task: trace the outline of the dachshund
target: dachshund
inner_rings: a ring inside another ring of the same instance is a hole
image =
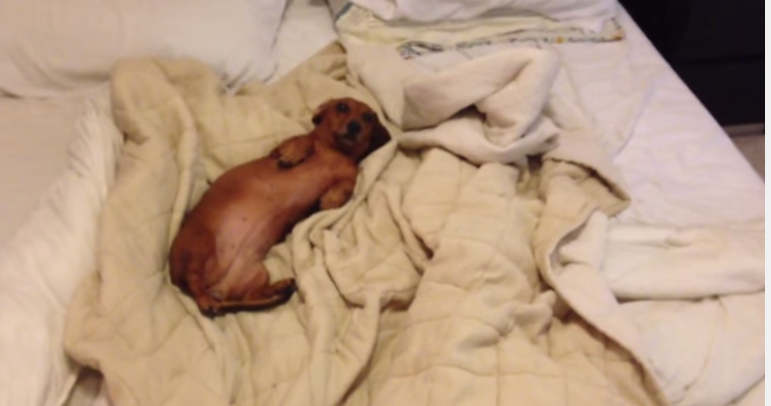
[[[289,278],[270,283],[268,271],[262,262],[269,250],[286,236],[297,223],[316,211],[342,207],[353,194],[358,172],[358,163],[375,150],[388,142],[391,137],[374,111],[362,102],[349,98],[325,101],[314,113],[312,120],[314,127],[310,133],[290,138],[277,146],[268,156],[234,167],[217,178],[198,203],[185,217],[170,249],[169,258],[171,282],[193,298],[202,314],[211,317],[233,311],[263,309],[286,303],[295,291],[295,279]]]

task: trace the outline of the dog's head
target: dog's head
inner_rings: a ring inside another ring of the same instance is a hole
[[[319,139],[357,161],[361,160],[373,151],[387,143],[390,139],[390,135],[379,119],[376,113],[366,104],[351,98],[329,100],[318,107],[313,116],[313,122],[315,126],[314,132]]]

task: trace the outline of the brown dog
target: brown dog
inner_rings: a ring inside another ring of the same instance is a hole
[[[229,311],[266,308],[286,302],[295,290],[294,279],[288,278],[271,284],[263,260],[272,246],[282,240],[295,224],[317,210],[337,208],[345,204],[353,193],[358,172],[358,162],[391,139],[375,113],[365,104],[350,98],[327,101],[319,107],[313,117],[314,128],[309,134],[293,137],[280,144],[269,156],[236,167],[226,172],[215,181],[196,206],[186,216],[170,250],[171,282],[190,294],[204,315],[214,315]]]

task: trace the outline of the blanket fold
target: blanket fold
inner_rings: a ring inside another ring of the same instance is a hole
[[[255,83],[227,96],[212,71],[196,61],[143,59],[119,62],[112,76],[113,115],[127,139],[115,184],[101,217],[97,272],[85,281],[70,308],[64,344],[73,359],[103,372],[114,405],[422,405],[585,404],[668,405],[637,328],[621,310],[601,271],[609,217],[629,203],[618,175],[589,128],[581,124],[581,112],[559,88],[559,68],[552,56],[540,53],[506,54],[443,72],[417,72],[387,56],[378,57],[369,49],[343,49],[335,43],[274,85]],[[309,131],[313,109],[327,99],[345,96],[363,100],[383,116],[395,140],[363,161],[353,199],[344,207],[315,214],[296,226],[286,240],[272,249],[265,263],[273,278],[295,276],[299,291],[287,304],[265,312],[231,314],[211,320],[200,315],[192,301],[168,282],[166,254],[186,210],[192,207],[210,182],[230,167],[266,154],[283,139]],[[465,150],[438,143],[454,133],[441,129],[459,120],[470,125],[456,136],[474,147]],[[487,89],[471,95],[462,86],[477,86],[480,71],[491,74]],[[502,72],[497,66],[518,59],[520,68]],[[434,94],[448,80],[460,85]],[[379,74],[378,66],[394,68],[392,76]],[[466,116],[455,114],[473,105],[478,111]],[[517,89],[529,89],[534,97],[517,96]],[[508,150],[495,160],[495,145]],[[549,67],[544,72],[527,71],[534,66]],[[513,129],[496,139],[489,134]],[[396,147],[413,141],[413,149]]]

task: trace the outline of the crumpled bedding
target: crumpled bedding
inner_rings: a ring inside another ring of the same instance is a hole
[[[195,61],[139,59],[118,63],[112,76],[113,117],[127,137],[116,180],[101,217],[97,272],[83,284],[69,310],[64,346],[76,362],[102,371],[114,405],[323,405],[406,404],[417,405],[588,404],[669,405],[672,391],[662,390],[663,371],[651,367],[659,348],[645,340],[628,309],[620,305],[602,272],[609,219],[629,204],[621,182],[590,129],[575,120],[581,109],[570,103],[547,103],[562,91],[546,82],[534,87],[550,96],[537,98],[551,108],[532,109],[553,136],[538,138],[539,148],[525,148],[496,163],[464,159],[464,149],[448,152],[441,142],[421,150],[413,132],[462,120],[476,120],[496,134],[512,127],[505,119],[520,109],[490,108],[501,113],[502,122],[474,112],[458,117],[406,98],[403,86],[390,87],[378,82],[377,63],[366,49],[351,49],[349,55],[333,45],[277,83],[267,86],[254,82],[234,96],[226,96],[215,73]],[[329,97],[357,97],[385,115],[395,141],[364,160],[353,200],[340,209],[318,213],[296,226],[285,242],[273,248],[266,263],[274,279],[295,275],[299,290],[288,304],[266,312],[233,314],[211,320],[200,315],[192,301],[168,283],[166,254],[186,210],[193,206],[210,182],[228,168],[266,154],[283,139],[308,131],[312,110]],[[404,125],[404,106],[423,106],[426,114]],[[509,101],[492,86],[486,96],[488,108]],[[494,76],[504,64],[486,61],[476,66]],[[509,138],[505,147],[528,142],[528,130]],[[527,58],[552,58],[543,50]],[[441,97],[466,98],[461,90]],[[511,74],[503,87],[521,78]],[[483,131],[466,135],[484,137],[492,133]]]
[[[390,1],[370,0],[357,1],[339,0],[330,0],[328,4],[334,17],[335,26],[343,43],[362,43],[377,44],[394,47],[406,58],[454,50],[464,52],[481,46],[523,43],[561,43],[570,42],[601,43],[618,41],[625,37],[625,31],[616,19],[616,2],[601,0],[592,4],[585,2],[567,5],[564,1],[551,4],[542,1],[520,4],[508,1],[506,7],[501,8],[488,1],[465,2],[461,5],[445,1],[400,1],[391,5]],[[555,6],[562,9],[561,16],[551,15]]]

